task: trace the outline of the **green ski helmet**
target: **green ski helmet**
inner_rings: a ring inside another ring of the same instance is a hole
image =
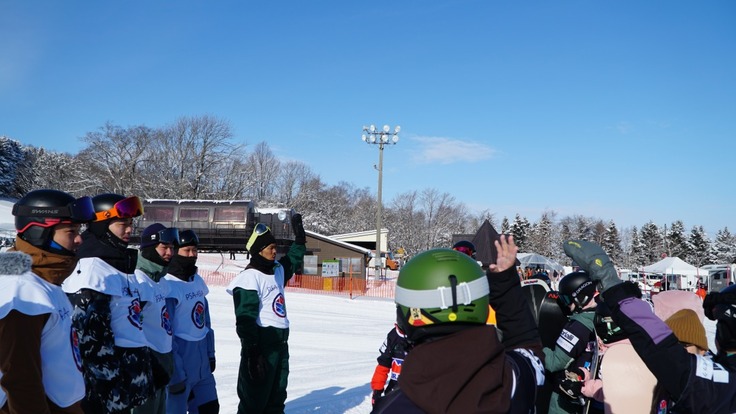
[[[414,257],[403,266],[398,277],[395,294],[395,301],[397,305],[397,325],[406,333],[409,341],[418,342],[429,336],[444,335],[457,331],[468,325],[485,325],[489,312],[489,304],[488,300],[489,288],[487,279],[477,262],[465,254],[451,249],[431,249]]]

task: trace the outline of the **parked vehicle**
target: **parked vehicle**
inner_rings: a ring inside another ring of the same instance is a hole
[[[144,213],[142,217],[134,221],[134,231],[130,243],[135,244],[140,243],[140,234],[149,224],[160,223],[167,227],[195,230],[200,240],[199,249],[207,251],[244,251],[246,242],[257,223],[263,223],[269,226],[277,241],[278,251],[283,254],[294,239],[290,223],[293,210],[288,208],[256,208],[252,201],[244,200],[191,200],[149,199],[143,201]]]
[[[398,260],[396,260],[391,252],[382,251],[381,255],[382,267],[387,268],[391,270],[398,270],[400,266]],[[368,264],[368,268],[375,268],[375,249],[371,253],[371,257]]]

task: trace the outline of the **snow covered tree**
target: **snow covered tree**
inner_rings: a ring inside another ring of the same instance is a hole
[[[0,136],[0,196],[9,197],[19,197],[23,194],[19,194],[16,181],[19,168],[24,159],[23,146],[17,141],[4,136]]]
[[[708,255],[710,248],[710,241],[703,227],[704,226],[694,226],[691,231],[688,240],[688,248],[689,254],[686,261],[691,264],[698,267],[705,265],[708,261]]]
[[[519,252],[528,252],[527,240],[531,229],[531,226],[528,220],[524,217],[517,213],[513,222],[510,227],[509,231],[511,235],[513,235],[515,242],[519,249]]]
[[[629,250],[626,252],[628,256],[626,262],[627,267],[638,267],[653,263],[648,260],[645,246],[635,225],[631,230],[630,235],[630,239]]]
[[[662,236],[657,226],[654,222],[650,221],[641,228],[640,237],[642,248],[643,258],[645,265],[654,263],[660,260],[662,253],[664,253],[663,249]]]
[[[712,262],[716,264],[725,264],[736,263],[736,236],[730,233],[727,227],[717,231],[715,239],[712,245],[712,249],[713,253]]]
[[[678,220],[674,222],[666,232],[665,236],[666,250],[668,256],[678,257],[684,260],[688,254],[688,248],[687,239],[683,222]]]
[[[601,246],[615,264],[621,264],[623,259],[623,252],[621,246],[621,241],[616,224],[611,220],[603,236]]]
[[[510,224],[508,218],[504,216],[504,217],[502,220],[500,231],[500,234],[509,234],[510,232]]]
[[[542,255],[549,258],[554,258],[556,254],[555,246],[558,245],[555,235],[555,226],[554,221],[555,213],[550,211],[544,211],[537,222],[531,225],[527,241],[528,250]]]

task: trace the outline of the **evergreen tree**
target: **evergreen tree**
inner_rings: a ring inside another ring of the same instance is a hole
[[[673,223],[665,235],[666,250],[667,256],[678,257],[684,261],[688,254],[688,245],[683,222],[679,220]]]
[[[508,218],[504,216],[503,220],[502,220],[500,232],[502,234],[509,234],[510,232],[510,224]]]
[[[710,247],[710,241],[703,227],[704,226],[694,226],[691,231],[688,241],[689,246],[688,247],[689,253],[687,262],[695,266],[699,267],[707,264]]]
[[[631,240],[629,248],[627,252],[628,256],[628,262],[627,266],[636,268],[648,264],[646,258],[645,247],[640,236],[638,229],[634,226],[631,231],[630,236]]]
[[[657,226],[651,221],[643,226],[640,233],[641,244],[643,249],[643,259],[646,265],[654,263],[660,260],[663,252],[662,247],[662,236]]]
[[[623,258],[623,252],[621,246],[621,241],[618,230],[614,222],[610,221],[603,236],[601,245],[614,263],[621,263]]]
[[[712,248],[713,253],[712,262],[718,264],[725,264],[736,263],[736,236],[730,233],[727,227],[725,227],[717,232]]]
[[[513,235],[516,244],[519,248],[519,252],[527,252],[527,241],[529,234],[531,226],[527,219],[521,216],[517,213],[514,220],[509,230],[511,235]]]
[[[18,175],[18,169],[24,159],[23,148],[19,142],[11,139],[4,136],[0,136],[0,196],[9,197],[20,197],[24,194],[19,194],[16,183]]]

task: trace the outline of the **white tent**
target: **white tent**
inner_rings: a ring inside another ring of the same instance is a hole
[[[531,253],[518,253],[517,258],[519,261],[522,268],[527,267],[534,267],[538,266],[541,268],[548,270],[555,270],[559,272],[563,272],[563,266],[553,260],[539,254]]]
[[[667,257],[653,264],[639,269],[643,272],[648,273],[653,273],[670,275],[701,276],[707,276],[709,271],[689,264],[677,257]]]

